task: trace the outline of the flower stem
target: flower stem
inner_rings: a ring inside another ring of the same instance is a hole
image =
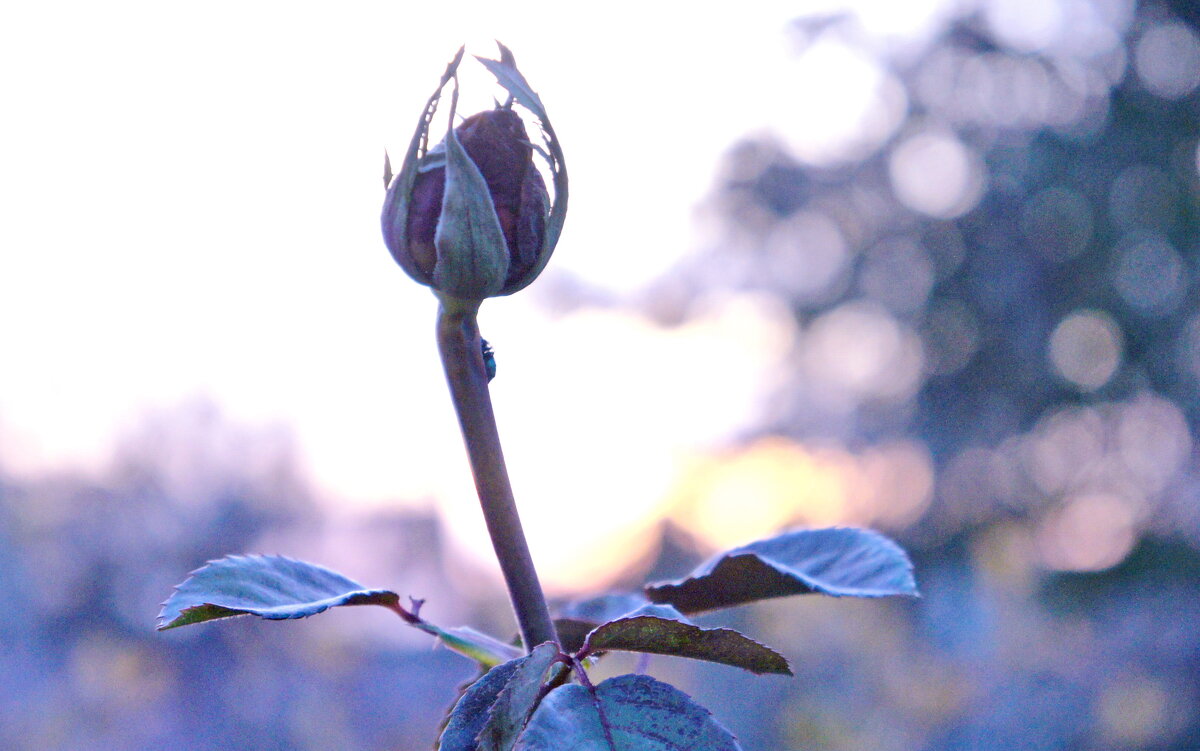
[[[476,315],[479,304],[443,298],[438,317],[437,334],[438,346],[463,436],[487,528],[507,586],[526,650],[548,641],[557,643],[557,637],[528,547],[516,506],[502,451],[489,391]]]

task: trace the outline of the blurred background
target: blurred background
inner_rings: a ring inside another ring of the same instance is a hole
[[[551,267],[526,293],[485,305],[481,327],[497,349],[496,407],[523,516],[549,593],[559,600],[681,574],[709,553],[796,526],[866,525],[893,536],[912,552],[924,598],[914,601],[777,600],[713,617],[785,652],[798,676],[760,678],[729,668],[656,657],[649,669],[707,703],[749,750],[1200,749],[1200,472],[1194,435],[1200,420],[1199,244],[1200,10],[1191,0],[821,0],[803,3],[745,2],[705,11],[622,1],[577,14],[550,3],[459,3],[446,10],[380,3],[20,3],[0,9],[0,85],[6,132],[0,146],[0,747],[8,749],[426,749],[471,665],[376,609],[344,609],[302,622],[230,621],[155,634],[157,606],[192,568],[229,552],[283,553],[331,566],[362,582],[425,598],[428,619],[507,635],[515,629],[483,529],[433,344],[434,299],[393,265],[378,234],[383,148],[401,154],[424,102],[457,46],[490,57],[501,38],[548,106],[572,175],[571,214]],[[487,107],[495,91],[478,65],[463,78],[466,111]],[[604,671],[632,670],[619,656]]]

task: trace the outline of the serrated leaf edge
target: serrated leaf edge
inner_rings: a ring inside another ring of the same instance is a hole
[[[813,529],[791,530],[772,537],[759,540],[718,553],[696,567],[687,575],[678,579],[647,583],[642,589],[651,602],[672,604],[654,600],[654,593],[669,588],[678,589],[691,582],[711,576],[722,563],[746,556],[753,556],[783,576],[796,578],[809,588],[812,592],[798,592],[791,595],[777,595],[745,601],[736,605],[746,604],[787,596],[797,596],[814,593],[832,597],[877,598],[896,596],[921,597],[915,578],[915,567],[908,553],[890,537],[871,529],[838,525]],[[895,552],[903,562],[903,571],[907,575],[903,585],[904,591],[861,589],[854,592],[834,591],[827,586],[773,557],[751,549],[751,545],[769,541],[798,532],[818,532],[844,530],[873,538]]]
[[[278,559],[323,570],[341,577],[361,588],[361,584],[341,573],[322,565],[279,554],[231,554],[207,560],[204,564],[190,571],[184,579],[172,588],[172,593],[160,605],[160,612],[157,617],[156,631],[162,631],[206,621],[245,616],[254,616],[269,620],[288,620],[304,618],[322,613],[331,608],[346,605],[379,604],[350,602],[332,603],[307,614],[273,615],[263,615],[243,609],[230,608],[216,603],[204,602],[181,609],[179,615],[168,623],[166,619],[166,607],[188,582],[202,572],[217,564],[228,561]],[[391,590],[379,588],[375,589],[362,588],[334,598],[329,598],[313,602],[325,602],[340,599],[344,597],[359,599],[380,595],[390,595],[389,600],[399,601],[399,595]],[[219,608],[230,611],[229,615],[222,615],[200,621],[177,623],[188,614],[205,607]]]
[[[722,627],[708,628],[696,624],[686,619],[672,619],[650,615],[637,615],[614,619],[598,626],[587,635],[580,653],[591,653],[591,636],[601,628],[612,624],[642,620],[673,622],[695,629],[700,633],[710,633],[714,634],[727,633],[732,634],[737,638],[762,649],[781,660],[785,667],[785,671],[760,671],[738,664],[697,656],[655,651],[646,649],[631,649],[620,647],[599,647],[594,651],[616,651],[651,654],[692,659],[735,667],[758,675],[773,674],[794,676],[790,663],[784,656],[770,647],[734,629]]]

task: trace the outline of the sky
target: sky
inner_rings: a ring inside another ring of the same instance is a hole
[[[67,467],[100,473],[115,443],[147,413],[205,397],[236,423],[285,427],[294,432],[307,473],[334,514],[357,514],[398,504],[434,504],[446,514],[461,548],[490,559],[432,336],[436,301],[393,263],[378,234],[383,150],[402,154],[422,107],[455,49],[495,57],[494,38],[504,41],[543,100],[563,144],[571,180],[571,212],[545,279],[569,275],[619,298],[632,294],[703,243],[697,210],[716,182],[724,151],[739,138],[771,132],[799,158],[814,163],[852,157],[888,137],[906,106],[879,63],[841,45],[821,43],[797,55],[805,41],[787,30],[795,5],[777,2],[726,4],[684,15],[672,4],[614,3],[602,13],[566,13],[549,2],[436,4],[260,2],[191,3],[10,3],[0,13],[0,93],[6,112],[0,163],[0,467],[21,477]],[[485,304],[481,329],[496,346],[500,372],[492,390],[510,469],[535,554],[552,589],[575,586],[603,562],[587,554],[621,540],[645,540],[681,472],[697,455],[721,447],[738,428],[754,424],[793,324],[788,312],[749,294],[705,301],[695,321],[661,330],[629,313],[604,309],[553,315],[541,304],[537,284],[518,295]],[[926,0],[901,13],[882,0],[854,7],[879,38],[917,45],[950,3]],[[464,110],[487,107],[495,91],[480,66],[464,65]],[[586,534],[563,535],[562,522],[586,517]],[[840,1],[810,5],[813,13],[842,11]]]

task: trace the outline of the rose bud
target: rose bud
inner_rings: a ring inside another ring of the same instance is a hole
[[[457,103],[457,68],[462,56],[461,50],[448,67],[419,124],[400,172],[393,179],[385,162],[385,183],[388,187],[382,218],[383,235],[391,254],[410,276],[441,295],[471,301],[514,292],[530,284],[544,267],[559,237],[566,208],[567,184],[561,151],[540,101],[516,68],[511,53],[502,44],[500,61],[479,59],[511,94],[508,104],[475,114],[450,131],[439,145],[427,150],[429,125],[444,85],[454,79],[449,121],[453,122]],[[534,150],[520,116],[511,108],[515,101],[535,115],[546,137],[546,149],[535,148],[549,163],[555,190],[554,205],[533,159]]]

